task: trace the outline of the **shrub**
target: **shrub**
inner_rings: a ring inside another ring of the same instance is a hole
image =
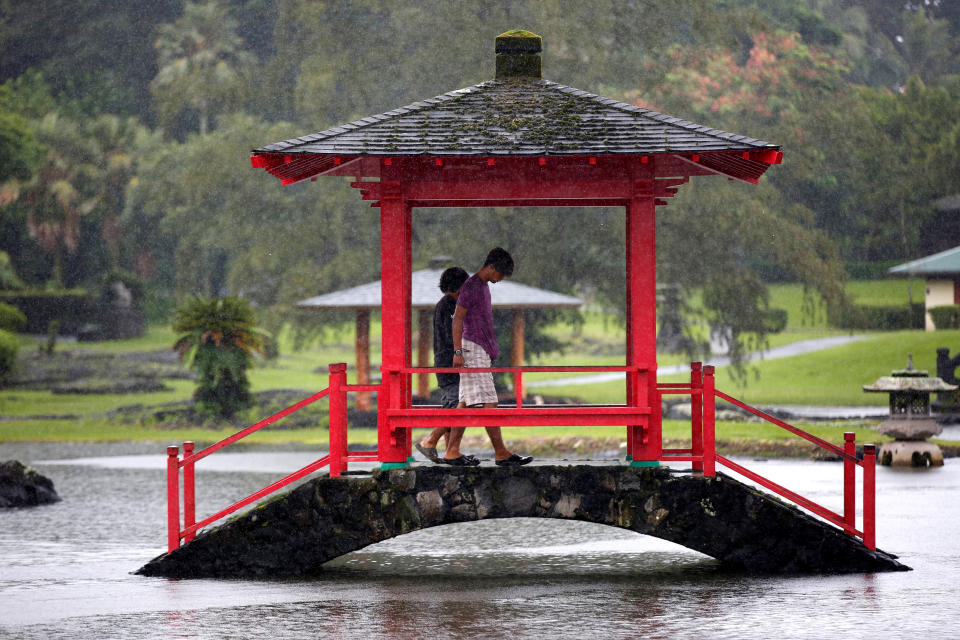
[[[880,330],[884,331],[922,328],[925,309],[923,303],[915,303],[911,305],[888,306],[868,305],[850,305],[829,317],[830,326],[843,329],[864,330]]]
[[[786,328],[788,320],[788,313],[785,309],[771,308],[763,312],[765,326],[768,333],[777,333],[781,332]]]
[[[960,328],[960,305],[945,305],[928,309],[935,327],[938,330],[947,330]]]
[[[173,328],[179,335],[174,348],[198,375],[194,399],[199,413],[228,418],[253,404],[246,372],[254,352],[263,353],[269,339],[266,334],[256,328],[257,321],[253,310],[248,301],[233,296],[224,298],[194,298],[175,310]]]
[[[0,330],[3,330],[14,333],[22,332],[27,326],[27,318],[18,308],[12,305],[0,302]]]
[[[0,387],[7,380],[14,367],[19,349],[19,342],[15,335],[7,331],[0,329]]]
[[[97,302],[96,297],[91,295],[84,290],[69,290],[49,291],[33,290],[13,292],[0,291],[0,301],[15,306],[23,312],[27,320],[26,332],[33,334],[46,334],[51,321],[58,320],[62,333],[74,334],[85,324],[96,318]]]
[[[24,285],[22,281],[17,275],[8,253],[4,251],[0,251],[0,289],[21,289]]]

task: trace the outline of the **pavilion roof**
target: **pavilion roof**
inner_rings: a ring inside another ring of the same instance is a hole
[[[490,287],[492,306],[496,308],[576,308],[584,304],[579,298],[533,287],[509,280],[505,280]],[[381,305],[381,281],[373,282],[303,300],[296,304],[301,308],[326,309],[379,309]],[[425,269],[412,272],[412,289],[411,304],[414,309],[433,309],[442,295],[438,286],[443,269]]]
[[[672,176],[717,173],[755,183],[771,164],[778,164],[782,157],[780,145],[720,130],[540,78],[540,36],[516,30],[497,37],[497,78],[318,132],[270,144],[253,150],[251,161],[255,168],[264,168],[287,184],[320,175],[361,175],[346,171],[347,165],[366,158],[427,158],[448,159],[594,156],[663,156]]]
[[[926,276],[945,275],[952,276],[960,274],[960,246],[906,263],[892,267],[887,272],[892,275],[922,275]]]
[[[779,150],[779,145],[723,131],[548,81],[499,81],[493,80],[461,89],[313,134],[278,142],[256,149],[254,153],[302,153],[332,155],[439,156],[524,156],[634,154],[722,151]]]

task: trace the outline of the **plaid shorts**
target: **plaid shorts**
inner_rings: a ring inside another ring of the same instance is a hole
[[[496,403],[498,399],[492,372],[481,372],[479,373],[460,373],[459,400],[469,406],[487,403]],[[462,342],[464,359],[466,368],[491,368],[491,361],[489,356],[483,348],[465,338]]]

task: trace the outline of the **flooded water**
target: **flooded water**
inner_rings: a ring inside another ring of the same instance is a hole
[[[136,576],[130,573],[165,549],[164,445],[9,444],[0,446],[0,460],[15,458],[33,465],[54,481],[63,501],[51,506],[0,511],[0,637],[23,638],[319,638],[498,638],[509,636],[692,638],[956,637],[960,613],[960,555],[954,535],[960,519],[960,460],[948,460],[945,467],[920,473],[878,469],[878,544],[916,570],[907,573],[790,577],[754,577],[724,572],[712,559],[663,541],[599,525],[534,519],[495,520],[439,527],[400,537],[332,561],[321,578],[302,581],[171,580]],[[198,514],[205,514],[255,490],[316,456],[316,452],[249,451],[212,457],[198,465]],[[809,497],[839,509],[840,464],[802,461],[745,461],[748,466]]]

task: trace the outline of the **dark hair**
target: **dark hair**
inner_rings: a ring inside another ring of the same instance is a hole
[[[469,276],[465,270],[459,267],[450,267],[443,272],[440,278],[439,287],[441,291],[445,293],[450,292],[457,292]]]
[[[514,263],[512,258],[507,251],[500,247],[496,247],[489,252],[483,266],[491,265],[501,274],[506,277],[512,275],[514,268]]]

